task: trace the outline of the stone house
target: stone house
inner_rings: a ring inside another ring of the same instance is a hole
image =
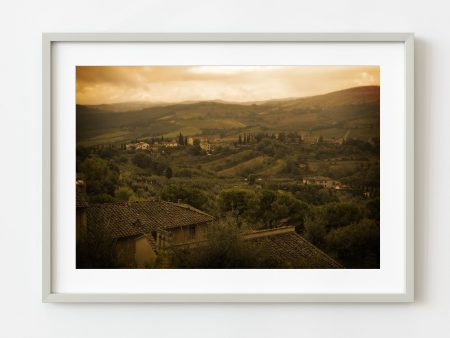
[[[208,142],[201,142],[200,144],[200,148],[205,151],[207,152],[211,152],[212,150],[212,145]]]
[[[134,146],[136,146],[136,150],[150,150],[150,145],[148,143],[144,142],[139,142]]]
[[[187,144],[193,146],[194,144],[194,138],[192,137],[187,137]]]
[[[114,246],[119,266],[125,268],[150,268],[155,266],[155,262],[159,256],[163,257],[169,248],[184,248],[193,250],[207,244],[208,238],[208,226],[215,218],[189,205],[156,200],[114,203],[89,204],[82,198],[82,194],[77,194],[76,223],[77,241],[83,240],[89,229],[102,228],[114,242]],[[295,232],[295,227],[287,225],[275,228],[247,232],[242,234],[242,239],[257,244],[274,259],[287,264],[292,268],[308,266],[327,269],[342,268],[340,264]]]
[[[150,150],[150,146],[148,143],[144,142],[140,142],[136,143],[126,144],[126,150]]]
[[[308,185],[319,185],[325,188],[334,189],[338,190],[341,189],[342,185],[339,181],[334,180],[328,177],[320,176],[310,176],[306,177],[303,177],[303,184]]]
[[[317,144],[319,141],[319,137],[311,135],[301,135],[301,139],[302,143],[309,144]]]
[[[156,257],[171,245],[185,244],[206,240],[208,224],[215,218],[203,212],[188,205],[157,200],[140,201],[121,203],[105,203],[88,205],[84,203],[79,204],[77,199],[77,240],[81,240],[90,228],[99,227],[115,241],[119,266],[141,268],[150,267],[154,264]]]

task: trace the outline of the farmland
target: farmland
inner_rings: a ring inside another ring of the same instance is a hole
[[[351,267],[375,267],[379,265],[379,255],[364,247],[357,252],[346,252],[346,241],[359,243],[379,241],[379,87],[356,88],[308,98],[245,103],[199,102],[147,107],[139,105],[139,110],[124,111],[112,106],[77,106],[77,179],[85,181],[87,197],[91,203],[156,199],[189,204],[216,217],[231,214],[239,220],[240,226],[255,229],[273,228],[284,222],[297,226],[296,230],[331,256]],[[126,147],[140,142],[149,146],[145,150]],[[361,232],[362,227],[378,231]]]

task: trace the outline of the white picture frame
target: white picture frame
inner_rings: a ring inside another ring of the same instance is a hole
[[[236,33],[43,33],[43,169],[42,270],[42,301],[47,302],[412,302],[414,298],[414,35],[410,33],[246,33]],[[53,140],[54,129],[52,110],[52,47],[59,42],[90,42],[94,43],[109,42],[201,42],[205,43],[222,42],[232,43],[251,42],[303,43],[308,42],[334,43],[339,42],[362,42],[366,43],[391,42],[402,43],[404,47],[404,85],[404,96],[405,117],[404,126],[405,144],[404,201],[398,201],[404,205],[406,225],[405,238],[404,291],[396,293],[238,293],[135,293],[56,293],[52,286],[52,263],[54,259],[52,247],[52,193],[54,186],[52,171],[52,164],[55,159]]]

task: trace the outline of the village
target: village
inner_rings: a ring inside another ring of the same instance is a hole
[[[214,137],[183,136],[180,132],[178,139],[171,139],[163,136],[137,140],[119,146],[129,152],[141,151],[150,154],[157,155],[164,154],[168,151],[180,149],[184,146],[196,147],[207,156],[213,155],[215,147],[224,145],[224,140]],[[317,145],[322,144],[341,146],[346,142],[345,138],[324,138],[320,136],[314,136],[309,133],[302,134],[286,133],[282,132],[280,133],[267,134],[264,136],[289,144]],[[353,188],[349,185],[343,183],[336,179],[322,175],[305,174],[301,176],[301,184],[308,185],[320,186],[324,188],[342,191],[351,191]],[[230,143],[235,147],[243,147],[252,143],[257,138],[262,136],[256,136],[252,134],[239,134],[238,139]],[[262,188],[261,182],[264,178],[256,177],[256,188]],[[300,163],[298,166],[301,171],[305,172],[306,164]],[[368,191],[362,191],[363,197],[369,197],[372,193]],[[249,184],[247,176],[243,180],[245,185]],[[373,145],[375,140],[370,139],[366,142]],[[106,147],[102,144],[101,148]]]
[[[108,266],[116,268],[371,268],[379,266],[379,202],[380,194],[379,87],[360,87],[315,98],[259,104],[200,102],[153,107],[131,112],[101,112],[95,107],[80,106],[77,115],[77,200],[78,249],[77,264],[78,268],[95,268]],[[91,256],[90,251],[103,251],[102,260]],[[97,237],[94,243],[83,239]]]
[[[113,237],[117,259],[114,264],[124,267],[153,268],[190,267],[186,257],[191,257],[192,252],[203,252],[211,241],[211,228],[226,215],[233,215],[234,222],[245,228],[238,236],[253,250],[264,250],[266,262],[274,267],[306,267],[314,261],[315,267],[333,268],[342,267],[341,263],[315,245],[307,225],[313,205],[332,205],[339,202],[344,207],[348,201],[371,201],[379,195],[376,182],[364,181],[364,177],[350,180],[348,175],[352,173],[360,174],[362,168],[369,169],[373,165],[369,149],[377,147],[376,140],[369,139],[365,142],[355,140],[281,131],[274,133],[240,133],[226,137],[215,135],[186,136],[181,133],[176,137],[159,136],[135,139],[131,142],[99,145],[90,147],[85,162],[95,158],[104,159],[113,164],[118,176],[110,197],[92,196],[89,178],[81,176],[77,183],[77,235],[82,239],[90,224],[102,225]],[[269,209],[263,210],[266,202]],[[101,205],[97,201],[109,202]],[[260,214],[254,213],[261,208]],[[283,257],[282,263],[277,257]]]
[[[205,138],[183,137],[180,133],[180,137],[178,141],[174,140],[164,140],[164,136],[159,140],[151,139],[150,143],[141,140],[141,141],[136,140],[136,143],[129,143],[125,145],[125,149],[129,151],[135,150],[139,151],[148,151],[157,152],[162,151],[166,148],[176,148],[183,145],[188,145],[193,146],[197,144],[204,152],[211,153],[213,148],[211,143]]]

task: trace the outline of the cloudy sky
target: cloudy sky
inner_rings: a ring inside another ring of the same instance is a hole
[[[103,104],[140,101],[161,102],[173,102],[211,100],[220,100],[238,102],[257,101],[282,98],[310,96],[358,86],[373,85],[380,85],[380,74],[378,66],[274,66],[130,66],[78,66],[76,70],[76,100],[78,104]]]

